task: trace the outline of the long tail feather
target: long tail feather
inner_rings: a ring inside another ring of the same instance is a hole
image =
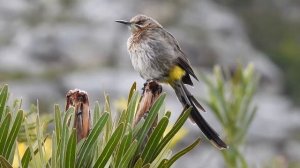
[[[228,147],[225,142],[222,141],[219,137],[219,136],[214,130],[206,121],[201,115],[198,109],[198,108],[202,110],[203,111],[205,111],[203,107],[200,104],[188,90],[181,81],[177,83],[172,85],[179,100],[182,103],[183,107],[191,106],[193,107],[190,115],[191,115],[192,120],[196,123],[203,133],[214,145],[220,149],[224,149]]]

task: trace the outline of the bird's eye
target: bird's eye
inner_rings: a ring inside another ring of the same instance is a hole
[[[141,25],[146,21],[144,20],[139,20],[141,21],[137,21],[136,24]]]

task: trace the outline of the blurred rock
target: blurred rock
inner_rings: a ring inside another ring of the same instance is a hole
[[[129,32],[125,29],[122,31],[118,30],[121,26],[114,23],[115,19],[128,19],[138,13],[145,13],[157,19],[165,25],[166,29],[171,31],[182,45],[183,49],[192,61],[194,66],[211,66],[217,63],[229,67],[233,66],[238,62],[244,63],[253,62],[256,66],[259,72],[273,83],[280,84],[280,73],[276,66],[271,63],[264,55],[252,47],[242,25],[241,21],[230,11],[217,5],[210,1],[204,0],[186,3],[179,1],[174,1],[177,3],[166,2],[162,3],[158,1],[148,2],[141,2],[132,0],[132,3],[94,0],[84,1],[77,1],[70,7],[63,6],[58,2],[49,3],[44,2],[36,3],[31,7],[30,1],[26,3],[15,0],[15,3],[3,5],[3,13],[7,15],[13,13],[8,21],[4,15],[1,20],[3,23],[2,29],[4,33],[9,32],[14,35],[8,44],[8,48],[13,48],[14,52],[22,51],[22,55],[19,60],[13,61],[22,63],[25,59],[41,67],[34,69],[35,73],[38,69],[43,72],[50,68],[55,68],[97,66],[100,64],[117,64],[122,67],[129,67],[119,64],[124,60],[128,60],[127,56],[125,39],[129,36]],[[26,14],[21,23],[19,23],[11,29],[11,25],[5,26],[7,22],[19,22],[23,14]],[[11,59],[6,57],[1,57],[1,62],[6,62]],[[38,11],[43,11],[42,16],[37,14]],[[19,68],[25,72],[27,68]],[[31,20],[35,20],[33,26]],[[181,13],[176,13],[179,9]],[[19,63],[14,64],[21,66]],[[29,67],[29,72],[32,72]]]

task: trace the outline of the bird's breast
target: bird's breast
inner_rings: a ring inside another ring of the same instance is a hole
[[[156,79],[158,80],[164,76],[165,70],[163,70],[165,65],[160,65],[158,61],[157,62],[158,59],[154,52],[150,47],[146,41],[141,41],[138,43],[133,43],[129,45],[128,49],[130,56],[131,61],[134,68],[137,72],[139,72],[142,78],[148,80],[152,79]]]

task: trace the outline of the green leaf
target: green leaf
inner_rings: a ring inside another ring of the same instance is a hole
[[[228,105],[228,104],[225,99],[225,96],[223,92],[217,90],[217,88],[213,88],[213,92],[215,93],[216,99],[219,101],[215,102],[222,107],[219,108],[222,110],[223,114],[227,112],[229,108]],[[221,111],[219,111],[219,114],[215,113],[213,113],[217,115],[216,116],[220,119],[222,123],[226,122],[228,119],[226,121],[226,116],[224,117],[221,113]]]
[[[120,145],[118,151],[116,159],[116,167],[120,167],[119,166],[121,162],[122,156],[124,156],[124,155],[126,151],[130,145],[131,141],[132,143],[132,138],[133,136],[131,130],[128,134],[123,137]]]
[[[87,163],[85,167],[87,168],[91,168],[93,163],[94,158],[93,155],[95,154],[95,150],[93,150],[89,155],[87,158],[86,164]]]
[[[100,116],[100,105],[98,101],[95,103],[93,118],[93,126],[95,126],[96,122],[99,120]]]
[[[196,141],[181,151],[176,154],[169,160],[165,163],[165,166],[166,168],[171,167],[172,164],[182,156],[190,151],[200,142],[200,138],[199,137]]]
[[[66,159],[65,166],[63,167],[68,168],[74,168],[75,166],[76,150],[76,140],[77,138],[76,129],[73,129],[72,133],[68,141],[67,147],[66,150]]]
[[[246,120],[246,122],[244,122],[244,126],[242,127],[240,132],[238,134],[237,132],[236,139],[239,140],[244,140],[244,138],[250,125],[253,120],[255,115],[256,115],[257,107],[254,107],[250,114],[249,115]]]
[[[89,135],[84,143],[80,149],[78,153],[77,164],[76,162],[76,167],[80,167],[78,168],[84,167],[86,158],[86,156],[87,158],[95,146],[95,142],[97,141],[98,137],[105,125],[108,119],[109,115],[107,112],[104,112],[104,113],[97,122]]]
[[[150,163],[147,164],[142,167],[143,168],[150,168]]]
[[[168,133],[161,141],[157,147],[152,159],[153,159],[159,155],[159,154],[163,149],[176,134],[180,129],[186,121],[188,118],[192,109],[191,107],[189,108],[184,112],[183,113],[176,122],[173,127]]]
[[[248,168],[247,162],[246,161],[244,157],[243,156],[236,147],[237,146],[232,146],[229,150],[223,151],[222,152],[223,155],[226,162],[227,167],[231,167],[233,166],[243,168]]]
[[[214,115],[215,113],[215,115],[222,124],[223,125],[224,125],[226,121],[225,120],[221,113],[220,109],[219,109],[216,101],[215,98],[216,100],[215,96],[213,99],[215,100],[208,102],[210,101],[204,101],[209,107],[213,112]]]
[[[109,113],[109,116],[107,122],[105,126],[105,130],[104,133],[105,133],[104,137],[104,141],[106,142],[108,141],[110,136],[111,136],[112,132],[113,125],[112,116],[110,104],[110,99],[108,95],[105,95],[105,105],[104,109],[105,107],[104,111]]]
[[[61,140],[60,145],[61,143],[60,150],[60,166],[63,167],[64,167],[65,163],[65,154],[68,138],[69,140],[69,135],[70,131],[69,130],[69,126],[68,126],[70,121],[70,117],[71,119],[72,115],[76,115],[74,113],[75,110],[74,107],[71,107],[65,112],[64,117],[62,128],[62,133]]]
[[[161,168],[165,168],[167,163],[169,160],[167,159],[163,159],[160,163],[158,167]]]
[[[117,123],[117,125],[120,125],[122,123],[127,123],[126,119],[127,117],[126,109],[125,111],[124,109],[121,113]]]
[[[167,111],[165,115],[168,119],[171,117],[171,112],[169,111]]]
[[[11,113],[7,114],[3,122],[0,126],[0,147],[1,145],[0,151],[0,155],[4,155],[4,150],[6,145],[6,141],[9,129],[11,118],[11,114],[9,114]]]
[[[25,117],[24,121],[24,125],[26,137],[28,139],[27,143],[28,145],[29,150],[30,148],[30,154],[32,158],[33,156],[34,158],[35,154],[34,148],[31,142],[28,128],[27,118]],[[37,163],[36,159],[33,159],[33,164],[34,166],[32,167],[38,167],[37,164]]]
[[[171,158],[172,154],[172,152],[170,146],[171,142],[169,142],[162,150],[159,154],[154,160],[154,161],[151,162],[151,168],[154,168],[159,167],[160,163],[165,159],[167,158]]]
[[[137,92],[138,91],[134,92],[130,101],[127,108],[126,113],[127,118],[125,123],[129,123],[132,126],[134,118],[134,113],[135,115],[138,105],[138,104],[140,97],[139,93]]]
[[[22,168],[28,168],[29,163],[31,159],[31,156],[29,147],[28,146],[21,160]]]
[[[16,149],[17,142],[16,144],[17,140],[16,139],[14,143],[13,141],[12,152],[10,152],[10,155],[8,157],[8,161],[9,163],[13,163],[14,158]]]
[[[143,162],[142,158],[139,158],[136,162],[134,166],[134,168],[142,168],[143,164]]]
[[[107,143],[103,151],[97,160],[94,166],[93,166],[94,168],[105,167],[106,164],[110,157],[120,140],[124,127],[124,123],[121,123],[118,127],[114,132]]]
[[[133,128],[133,133],[134,137],[138,137],[137,136],[143,126],[145,122],[144,118],[142,118]]]
[[[128,106],[130,102],[132,97],[136,90],[136,83],[135,81],[131,87],[128,97]]]
[[[94,127],[99,119],[100,119],[101,113],[100,105],[98,101],[96,101],[94,109],[93,120],[92,127]],[[95,159],[92,160],[95,160],[98,155],[99,157],[99,154],[101,150],[102,145],[100,143],[101,139],[98,139],[96,142],[95,152],[94,155]],[[77,150],[81,148],[82,147],[77,146]],[[80,141],[81,145],[83,144],[83,141]]]
[[[155,120],[159,110],[162,105],[164,100],[166,96],[165,92],[164,94],[161,94],[157,100],[155,102],[151,108],[147,117],[145,121],[145,122],[142,127],[138,133],[137,138],[138,142],[143,142],[146,136],[152,125]]]
[[[58,167],[57,163],[56,158],[58,143],[56,137],[56,133],[57,132],[53,131],[52,136],[52,152],[51,163],[51,167],[54,168]]]
[[[69,108],[69,110],[71,110],[69,117],[69,118],[66,124],[68,125],[68,128],[71,135],[72,132],[74,127],[75,119],[75,114],[76,116],[75,112],[75,108],[71,107],[73,108]]]
[[[127,151],[121,161],[120,165],[122,165],[119,167],[128,167],[129,164],[131,159],[132,159],[135,153],[138,146],[138,144],[136,140],[135,141],[134,140],[128,149],[127,147]]]
[[[240,165],[241,163],[240,167],[243,168],[248,168],[248,165],[246,160],[242,154],[237,150],[235,151],[237,152],[236,156],[240,161]]]
[[[142,153],[141,157],[144,161],[144,164],[149,163],[150,163],[154,160],[153,155],[155,152],[163,135],[163,133],[164,133],[169,121],[167,117],[163,117],[158,124],[154,130],[151,134],[147,143]]]
[[[1,155],[0,156],[0,167],[3,168],[13,168],[11,164]]]
[[[58,105],[55,105],[55,121],[54,119],[55,124],[56,138],[57,138],[56,142],[59,143],[61,139],[62,129],[62,125],[61,112]]]
[[[5,109],[5,105],[8,98],[8,85],[3,85],[5,86],[1,89],[0,96],[0,124],[2,120],[2,117],[5,117],[4,113]]]
[[[13,145],[15,142],[18,134],[21,127],[21,126],[23,119],[23,111],[21,110],[19,110],[15,119],[13,123],[12,127],[9,132],[9,134],[7,138],[6,143],[4,147],[4,157],[8,158],[9,157],[11,152],[14,152]]]
[[[76,147],[76,153],[80,153],[79,152],[82,146],[86,140],[86,138],[81,139],[77,144]]]
[[[43,137],[42,126],[40,123],[39,115],[38,114],[36,118],[36,122],[37,128],[36,126],[37,133],[37,137],[38,151],[40,158],[39,160],[41,161],[41,166],[44,167],[45,167],[46,164],[44,159],[45,157],[44,158],[43,141],[42,143]]]

